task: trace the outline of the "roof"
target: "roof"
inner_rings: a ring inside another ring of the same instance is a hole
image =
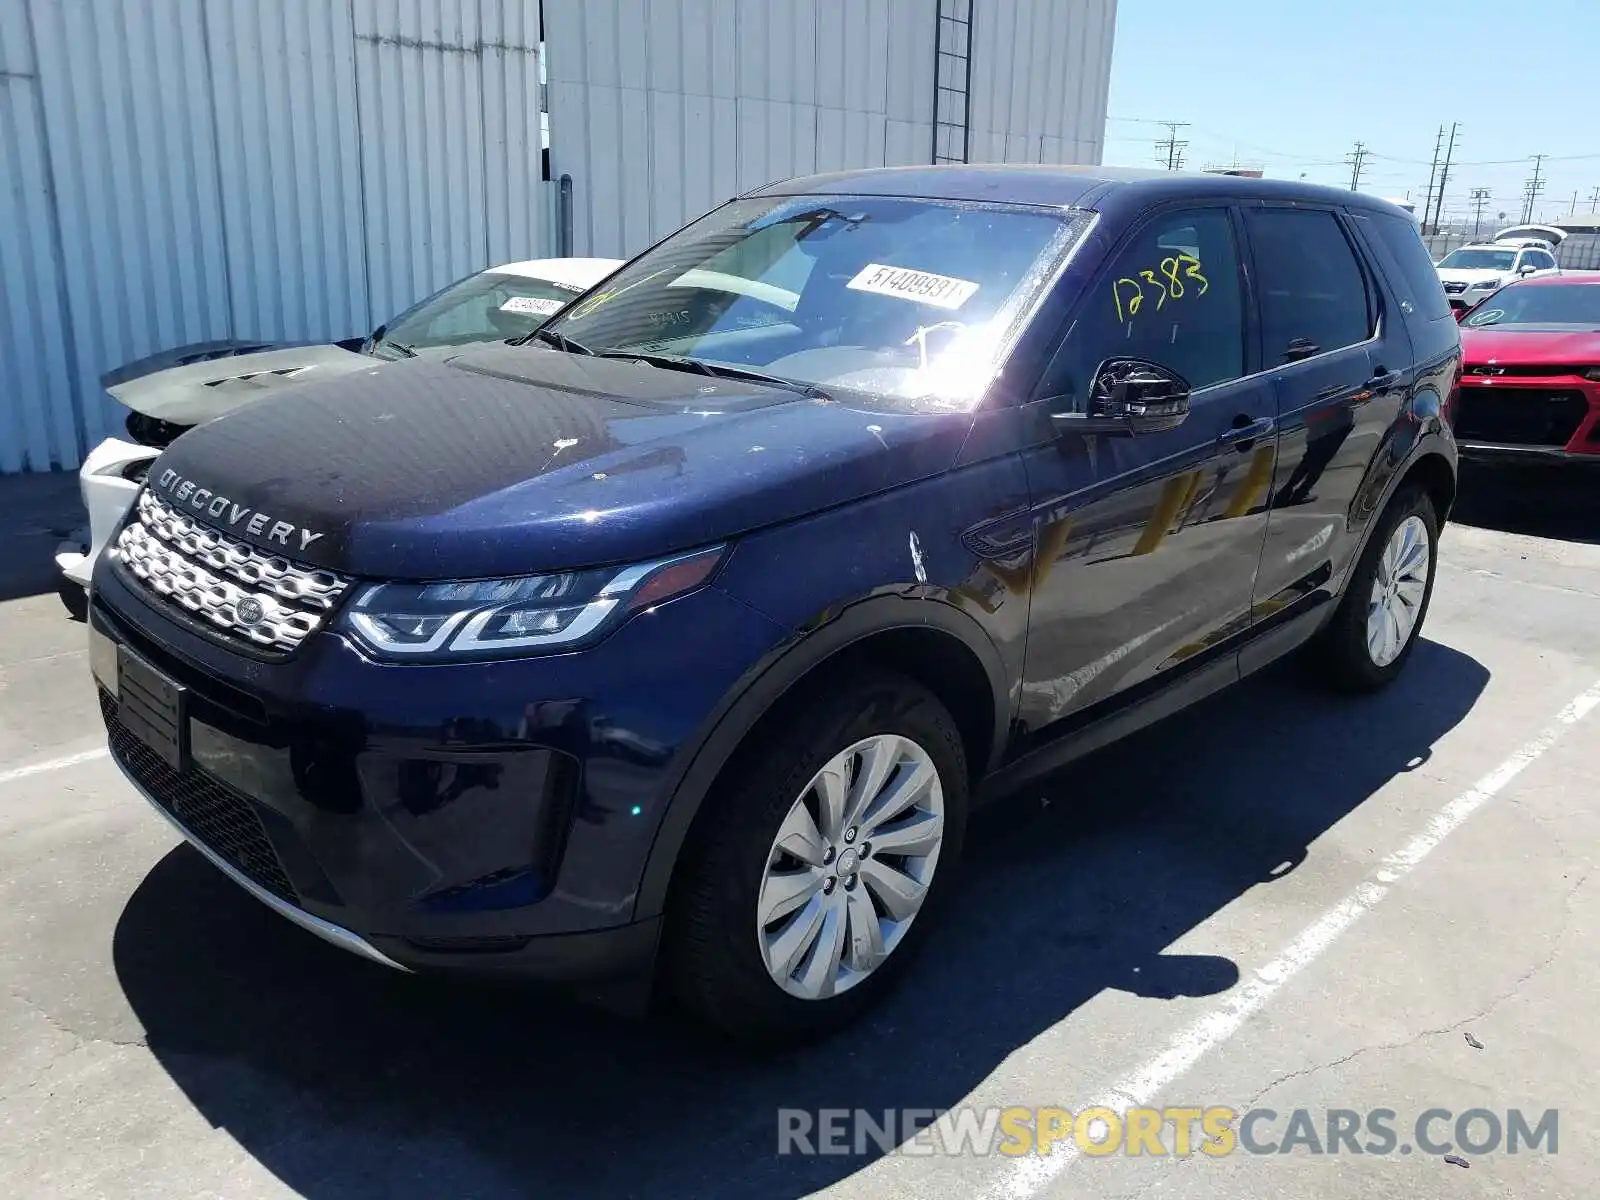
[[[526,260],[490,267],[487,272],[546,281],[582,290],[586,290],[622,266],[622,260],[602,258],[554,258],[550,259]]]
[[[1150,200],[1211,195],[1221,198],[1312,201],[1405,214],[1389,202],[1362,193],[1293,181],[1138,168],[1064,165],[960,164],[885,168],[837,172],[775,182],[745,194],[755,196],[847,194],[917,197],[1063,207],[1092,208],[1111,193],[1142,194]]]

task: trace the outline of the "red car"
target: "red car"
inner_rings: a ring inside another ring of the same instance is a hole
[[[1600,463],[1600,273],[1537,277],[1510,283],[1462,315],[1463,377],[1453,407],[1452,422],[1462,457],[1497,462]]]

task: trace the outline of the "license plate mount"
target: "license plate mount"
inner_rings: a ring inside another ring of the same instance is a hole
[[[124,645],[118,645],[118,717],[125,729],[177,771],[185,770],[189,752],[185,689]]]

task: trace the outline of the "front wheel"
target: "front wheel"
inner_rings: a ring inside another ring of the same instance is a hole
[[[1397,677],[1415,647],[1430,603],[1437,565],[1438,521],[1432,501],[1420,487],[1412,486],[1394,496],[1352,574],[1340,606],[1312,648],[1325,680],[1341,690],[1360,692],[1377,690]]]
[[[967,773],[960,733],[945,708],[920,683],[873,670],[853,677],[836,675],[809,688],[778,720],[763,723],[724,774],[687,852],[669,919],[667,953],[676,993],[694,1015],[741,1041],[774,1044],[804,1040],[848,1023],[903,971],[955,869],[967,813]]]

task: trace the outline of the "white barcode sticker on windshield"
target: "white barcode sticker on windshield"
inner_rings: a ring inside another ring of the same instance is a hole
[[[501,311],[517,313],[549,316],[559,312],[564,306],[564,302],[556,299],[518,296],[509,298],[501,306]]]
[[[847,288],[923,303],[950,310],[958,309],[980,289],[977,282],[916,270],[873,263],[869,263],[847,284]]]

